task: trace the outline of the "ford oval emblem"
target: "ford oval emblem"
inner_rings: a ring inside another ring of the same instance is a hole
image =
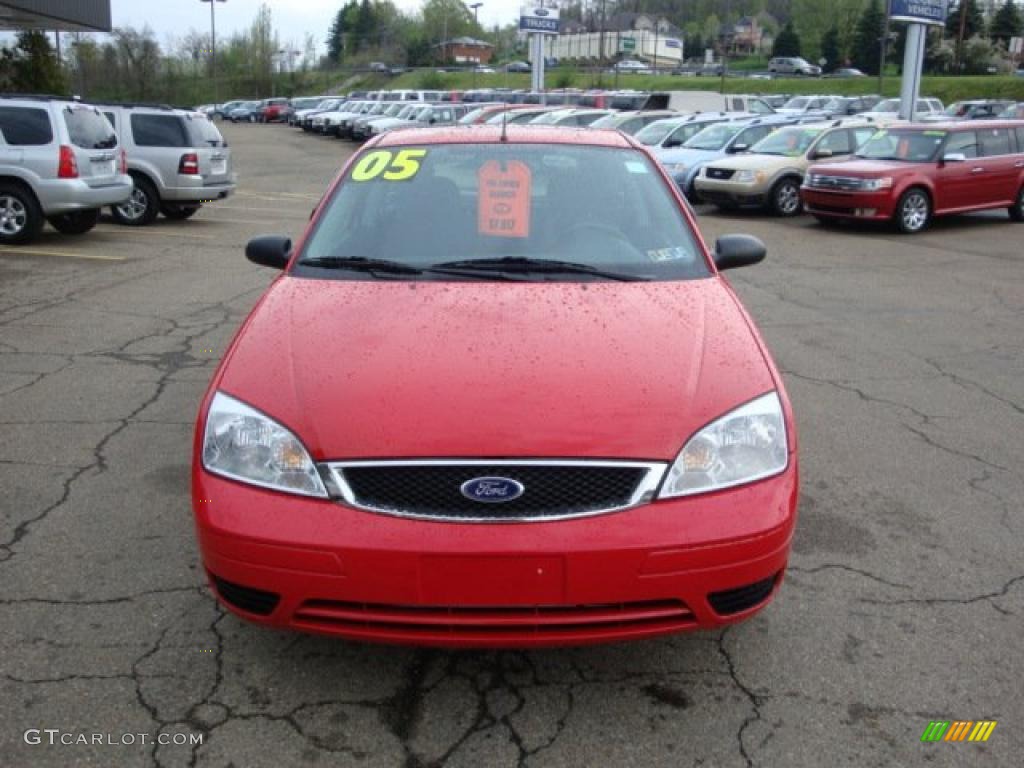
[[[536,16],[540,17],[544,17],[549,15],[549,11],[544,8],[536,8],[534,12]]]
[[[525,490],[525,486],[516,480],[500,477],[478,477],[463,483],[460,490],[463,496],[474,501],[485,503],[501,503],[511,501],[521,496]]]

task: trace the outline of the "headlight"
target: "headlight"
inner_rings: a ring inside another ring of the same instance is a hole
[[[780,473],[786,468],[788,461],[788,443],[782,407],[777,393],[773,391],[734,410],[705,427],[690,438],[669,470],[659,498],[668,498],[707,492],[751,482]]]
[[[244,482],[281,491],[326,498],[327,492],[308,453],[300,441],[288,430],[265,415],[225,394],[218,392],[213,399],[207,417],[204,435],[202,459],[204,467],[210,472]]]
[[[734,177],[734,181],[741,183],[751,183],[756,181],[759,182],[763,179],[764,174],[760,171],[748,170],[739,170]]]
[[[881,177],[883,178],[869,179],[862,180],[861,189],[868,191],[877,191],[891,188],[893,184],[893,180],[892,177]]]

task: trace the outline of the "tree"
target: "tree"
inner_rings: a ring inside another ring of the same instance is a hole
[[[836,69],[840,64],[841,53],[839,47],[839,32],[837,26],[831,26],[825,33],[821,41],[821,55],[826,61],[824,68],[825,72],[830,72]]]
[[[781,29],[775,40],[772,53],[774,57],[784,56],[789,57],[797,57],[801,55],[801,40],[793,26],[792,20]]]
[[[956,4],[950,6],[946,21],[946,34],[950,37],[960,41],[968,39],[985,32],[985,24],[983,16],[975,0],[967,0],[964,6],[963,0],[959,0]],[[961,24],[962,20],[964,24],[963,34],[961,38]],[[962,16],[966,7],[966,17]]]
[[[1024,26],[1021,15],[1012,0],[1006,0],[1005,4],[997,11],[992,20],[989,32],[993,41],[999,41],[1008,47],[1010,38],[1019,36]]]
[[[32,30],[18,33],[14,49],[4,49],[0,63],[0,79],[9,90],[24,93],[47,93],[60,94],[66,91],[67,85],[49,38],[45,32]]]
[[[871,0],[870,4],[865,7],[856,28],[851,55],[854,66],[869,74],[875,75],[879,73],[881,49],[881,41],[884,31],[884,15],[879,4],[878,0]]]
[[[147,25],[141,30],[137,30],[132,27],[115,28],[112,33],[117,62],[117,71],[126,75],[129,82],[129,92],[125,96],[142,101],[151,98],[156,90],[156,83],[161,57],[161,51],[151,28]]]

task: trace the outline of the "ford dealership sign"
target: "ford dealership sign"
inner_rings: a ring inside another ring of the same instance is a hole
[[[528,33],[557,35],[559,31],[559,9],[527,6],[521,9],[519,29]]]
[[[890,0],[890,16],[892,20],[935,25],[944,25],[947,15],[949,0]]]

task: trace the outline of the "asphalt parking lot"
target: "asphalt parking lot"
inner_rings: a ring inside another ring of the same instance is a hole
[[[786,583],[777,601],[751,621],[727,630],[617,646],[535,652],[450,652],[359,645],[256,628],[219,609],[206,589],[192,532],[188,478],[193,422],[202,392],[230,338],[274,273],[245,262],[243,244],[257,233],[297,234],[351,145],[274,125],[225,125],[241,178],[238,196],[203,209],[194,219],[129,230],[107,222],[80,239],[47,232],[29,248],[0,248],[0,739],[0,766],[268,766],[325,764],[351,766],[1018,766],[1024,742],[1024,560],[1022,556],[1024,476],[1024,229],[999,212],[939,222],[924,235],[908,238],[883,230],[824,229],[808,217],[785,220],[699,208],[706,238],[734,231],[759,235],[771,249],[765,264],[729,274],[766,337],[786,379],[801,431],[802,512]],[[920,743],[929,720],[998,720],[988,743]],[[101,733],[118,744],[48,744],[46,728],[75,735]],[[155,744],[157,734],[202,736],[202,744]]]

